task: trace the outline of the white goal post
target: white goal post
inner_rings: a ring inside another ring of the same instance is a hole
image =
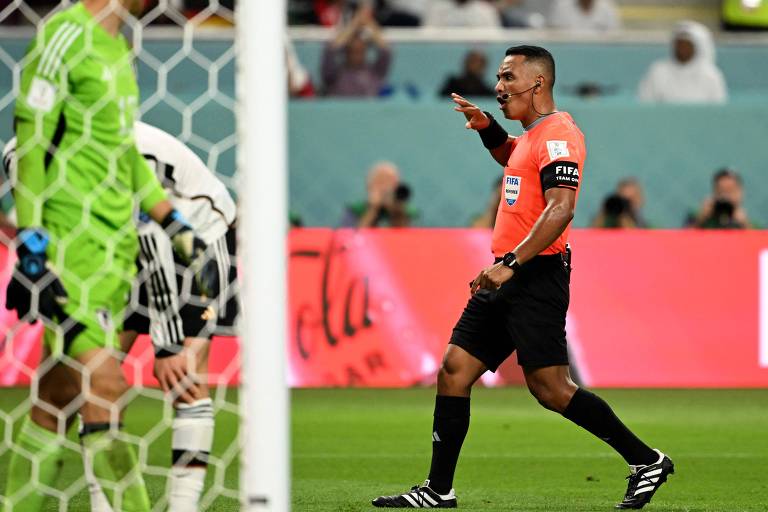
[[[289,396],[286,380],[286,358],[287,256],[286,252],[287,212],[286,122],[287,92],[284,40],[286,17],[285,0],[256,1],[242,0],[237,4],[236,17],[238,174],[242,225],[239,231],[243,275],[241,329],[242,363],[240,400],[244,448],[241,460],[241,490],[245,510],[281,512],[290,510],[289,476]]]

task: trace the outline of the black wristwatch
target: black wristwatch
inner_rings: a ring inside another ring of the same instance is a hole
[[[512,252],[510,252],[505,254],[502,260],[503,265],[510,268],[516,272],[519,270],[520,266],[516,258],[516,255]]]

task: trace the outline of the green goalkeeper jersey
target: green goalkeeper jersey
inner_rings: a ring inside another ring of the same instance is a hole
[[[71,252],[94,250],[93,242],[97,241],[105,255],[92,254],[92,270],[115,258],[132,263],[137,252],[137,240],[133,220],[136,201],[145,212],[166,196],[154,173],[137,150],[133,136],[133,125],[138,102],[138,89],[132,65],[132,53],[123,35],[115,37],[105,31],[82,4],[78,3],[52,17],[40,28],[23,61],[20,92],[15,108],[15,129],[18,141],[18,176],[14,191],[19,227],[45,226],[52,233],[52,252],[65,267]]]

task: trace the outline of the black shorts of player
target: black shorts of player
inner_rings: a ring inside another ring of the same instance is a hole
[[[495,291],[480,290],[471,297],[453,331],[450,343],[459,346],[484,363],[494,373],[501,363],[517,350],[518,364],[524,367],[539,367],[559,365],[569,365],[565,333],[566,315],[569,303],[570,263],[570,254],[538,256],[521,266],[512,278]]]
[[[203,318],[205,310],[202,306],[190,303],[184,303],[179,306],[178,316],[181,320],[181,324],[184,338],[190,337],[210,339],[215,334],[215,330],[210,328],[208,324]],[[123,323],[123,331],[134,331],[140,334],[150,334],[150,319],[146,313],[149,304],[147,286],[143,281],[138,287],[138,307],[133,308],[129,307]],[[190,294],[197,296],[201,295],[193,279],[191,286]],[[177,274],[177,287],[182,288],[182,277]],[[138,258],[136,262],[140,274],[143,270],[141,262]],[[173,255],[176,265],[184,264]],[[183,340],[179,339],[179,344]]]
[[[236,328],[237,319],[240,311],[239,298],[239,292],[236,254],[237,242],[236,229],[232,226],[226,234],[226,243],[228,252],[231,257],[228,278],[228,296],[226,299],[226,305],[220,313],[216,323],[214,334],[224,336],[233,336],[237,335]]]
[[[203,318],[203,314],[205,310],[202,306],[190,303],[185,303],[180,306],[179,311],[184,337],[210,338],[215,335],[235,336],[235,324],[239,311],[239,296],[237,284],[236,245],[236,228],[230,228],[226,234],[226,243],[228,252],[231,257],[227,279],[228,285],[226,303],[215,322],[215,326],[212,330]],[[127,331],[135,331],[140,334],[149,334],[150,328],[150,319],[144,312],[148,310],[148,296],[146,284],[142,283],[138,288],[138,308],[130,308],[124,320],[123,329]],[[192,280],[190,294],[195,295],[201,294]],[[182,275],[176,275],[178,289],[182,289]],[[183,264],[174,253],[175,264],[183,266]],[[140,258],[137,262],[139,273],[143,270]]]
[[[147,311],[149,301],[146,286],[143,282],[138,288],[138,297],[132,294],[131,299],[136,301],[135,306],[129,303],[123,323],[123,331],[135,331],[139,334],[148,334],[150,329],[150,320],[148,316],[141,311]],[[136,263],[140,274],[142,267],[140,262],[137,258]]]

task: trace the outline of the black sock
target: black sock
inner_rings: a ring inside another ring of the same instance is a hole
[[[578,389],[563,413],[563,416],[609,444],[631,465],[646,465],[654,463],[658,460],[659,455],[639,439],[626,427],[614,413],[608,404],[598,396],[586,390]]]
[[[447,494],[453,486],[453,478],[461,447],[469,427],[470,411],[470,397],[436,396],[433,426],[433,448],[431,466],[429,475],[430,487],[439,494]]]

